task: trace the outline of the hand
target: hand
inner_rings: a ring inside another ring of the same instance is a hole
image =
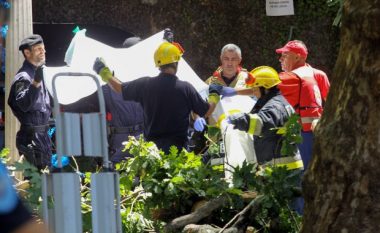
[[[99,58],[98,56],[95,61],[93,66],[93,70],[98,74],[99,74],[104,82],[108,83],[109,81],[113,76],[113,74],[109,68],[110,67],[107,67],[103,58]]]
[[[210,84],[209,87],[209,91],[210,95],[212,93],[216,93],[217,95],[221,95],[222,89],[223,91],[223,86],[215,84]]]
[[[45,65],[40,65],[42,66],[38,66],[35,71],[34,77],[34,81],[38,83],[40,83],[43,79],[43,67],[44,69]]]
[[[57,154],[53,154],[51,158],[51,163],[53,167],[58,168],[58,158]],[[69,158],[66,156],[62,156],[61,159],[62,167],[64,167],[68,165],[69,163]]]
[[[163,39],[164,39],[169,42],[172,43],[174,40],[174,35],[173,31],[169,28],[166,28],[164,31],[164,35]]]
[[[237,92],[234,88],[228,87],[223,87],[221,93],[222,97],[229,97],[234,96],[238,93]]]
[[[227,122],[228,122],[234,125],[234,127],[232,128],[247,132],[249,128],[250,118],[248,114],[244,113],[238,113],[232,115],[227,118]]]
[[[204,118],[200,117],[199,117],[195,120],[194,125],[194,127],[195,131],[199,132],[203,132],[205,127],[204,127],[206,124],[206,122]]]
[[[99,57],[97,57],[93,65],[93,69],[98,75],[102,69],[106,67],[105,60],[103,58]]]

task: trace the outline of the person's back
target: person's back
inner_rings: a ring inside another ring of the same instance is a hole
[[[147,140],[151,140],[157,143],[160,148],[163,141],[168,140],[172,141],[174,146],[182,147],[187,140],[187,132],[189,124],[189,117],[190,111],[194,109],[201,114],[203,114],[208,110],[208,106],[204,105],[199,98],[194,98],[197,94],[192,86],[188,83],[180,80],[174,74],[160,73],[159,76],[151,78],[144,78],[135,83],[128,83],[128,91],[124,95],[124,99],[133,98],[143,105],[145,120],[144,122],[145,126],[145,136]],[[143,83],[144,90],[139,89],[140,83]]]
[[[107,84],[102,87],[103,91],[103,95],[105,96],[105,100],[107,115],[108,132],[109,132],[108,140],[110,149],[111,161],[114,162],[119,162],[128,157],[133,156],[127,151],[122,151],[125,147],[121,144],[125,141],[128,141],[128,137],[132,136],[137,138],[143,135],[144,127],[144,116],[142,107],[139,103],[132,101],[125,101],[120,93],[114,92]]]

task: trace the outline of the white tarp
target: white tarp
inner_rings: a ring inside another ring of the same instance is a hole
[[[114,48],[90,38],[85,35],[85,30],[80,30],[74,37],[66,53],[65,61],[69,67],[46,67],[45,72],[45,79],[48,89],[52,94],[52,78],[56,73],[63,72],[77,72],[90,73],[96,75],[92,68],[94,62],[97,57],[103,57],[110,69],[114,71],[117,78],[124,82],[131,81],[144,76],[155,76],[160,72],[154,63],[153,56],[155,50],[163,41],[163,31],[152,36],[129,48]],[[63,77],[57,79],[56,84],[58,96],[58,101],[63,104],[68,104],[95,92],[96,88],[95,84],[90,78],[82,77]],[[207,96],[208,87],[199,77],[188,64],[184,59],[180,59],[177,75],[180,79],[191,83],[203,97]],[[105,83],[99,78],[101,85]]]
[[[224,160],[225,172],[225,177],[228,181],[232,179],[232,173],[233,167],[241,166],[245,160],[250,163],[256,163],[257,161],[253,141],[253,136],[239,130],[233,129],[233,126],[227,123],[225,119],[230,115],[235,113],[242,112],[249,113],[253,107],[256,102],[251,98],[247,96],[234,96],[232,97],[222,98],[212,116],[216,122],[220,122],[219,126],[221,130],[222,138],[224,142],[226,155]]]

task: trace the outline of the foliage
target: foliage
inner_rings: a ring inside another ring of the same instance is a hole
[[[23,162],[18,162],[14,163],[15,171],[19,171],[23,173],[23,176],[27,178],[29,182],[29,187],[26,196],[24,196],[24,200],[32,210],[39,214],[41,214],[42,209],[41,208],[41,201],[40,196],[41,198],[42,189],[41,174],[39,173],[37,168],[25,160],[21,161]]]
[[[338,8],[338,10],[336,14],[336,16],[333,22],[333,26],[341,26],[341,21],[343,10],[343,0],[327,0],[327,3],[329,7],[334,8]]]
[[[277,132],[277,133],[282,135],[283,139],[282,141],[281,154],[285,156],[291,156],[296,154],[298,150],[297,145],[301,143],[302,142],[302,138],[301,133],[302,125],[299,123],[300,119],[300,115],[293,113],[283,127],[279,128]]]
[[[258,232],[272,232],[273,230],[281,232],[299,232],[302,217],[300,216],[291,209],[292,201],[296,195],[294,191],[300,180],[301,170],[288,170],[284,167],[273,167],[259,168],[255,169],[255,165],[244,163],[242,167],[235,169],[234,177],[233,177],[235,188],[241,188],[244,190],[248,189],[248,190],[257,192],[257,194],[264,195],[261,205],[262,206],[257,216],[252,220],[251,224],[257,229],[262,229]]]
[[[221,173],[202,163],[201,157],[185,150],[179,151],[176,147],[171,147],[168,155],[158,150],[152,142],[146,142],[141,138],[138,140],[131,138],[126,147],[134,157],[120,164],[117,168],[122,174],[120,185],[127,190],[133,190],[133,182],[139,176],[139,184],[145,193],[145,216],[166,220],[169,220],[174,217],[188,212],[191,208],[195,201],[202,199],[210,199],[225,194],[234,192],[235,190],[228,188],[228,184],[221,178]],[[165,216],[162,216],[161,210],[167,210]]]
[[[165,222],[182,215],[190,213],[191,209],[196,202],[207,200],[224,195],[228,196],[230,203],[221,209],[216,211],[205,221],[215,224],[224,225],[246,205],[247,201],[242,198],[242,193],[247,191],[265,195],[258,215],[250,220],[249,224],[255,227],[260,232],[270,232],[274,229],[284,232],[297,232],[301,219],[289,208],[290,202],[294,197],[293,189],[299,184],[299,172],[289,171],[282,167],[268,167],[264,169],[256,165],[244,162],[242,166],[235,168],[231,185],[223,179],[223,173],[201,162],[201,156],[172,147],[168,155],[158,150],[154,143],[131,137],[126,146],[135,157],[116,165],[116,169],[120,172],[120,181],[121,211],[123,232],[145,232],[152,231],[161,232]],[[30,178],[31,185],[25,200],[34,210],[39,211],[41,204],[40,200],[41,190],[41,177],[36,168],[26,162],[15,164],[15,169],[24,171],[24,175]],[[81,177],[81,200],[83,219],[83,232],[91,232],[91,217],[90,172]]]

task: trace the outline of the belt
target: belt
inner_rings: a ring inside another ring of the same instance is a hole
[[[126,127],[109,127],[109,133],[112,134],[125,134],[138,132],[143,131],[143,125],[141,124],[137,124],[139,125],[135,125]]]
[[[47,132],[50,126],[48,125],[50,124],[46,124],[44,125],[21,125],[20,129],[21,131],[25,131],[31,133],[43,132]]]

